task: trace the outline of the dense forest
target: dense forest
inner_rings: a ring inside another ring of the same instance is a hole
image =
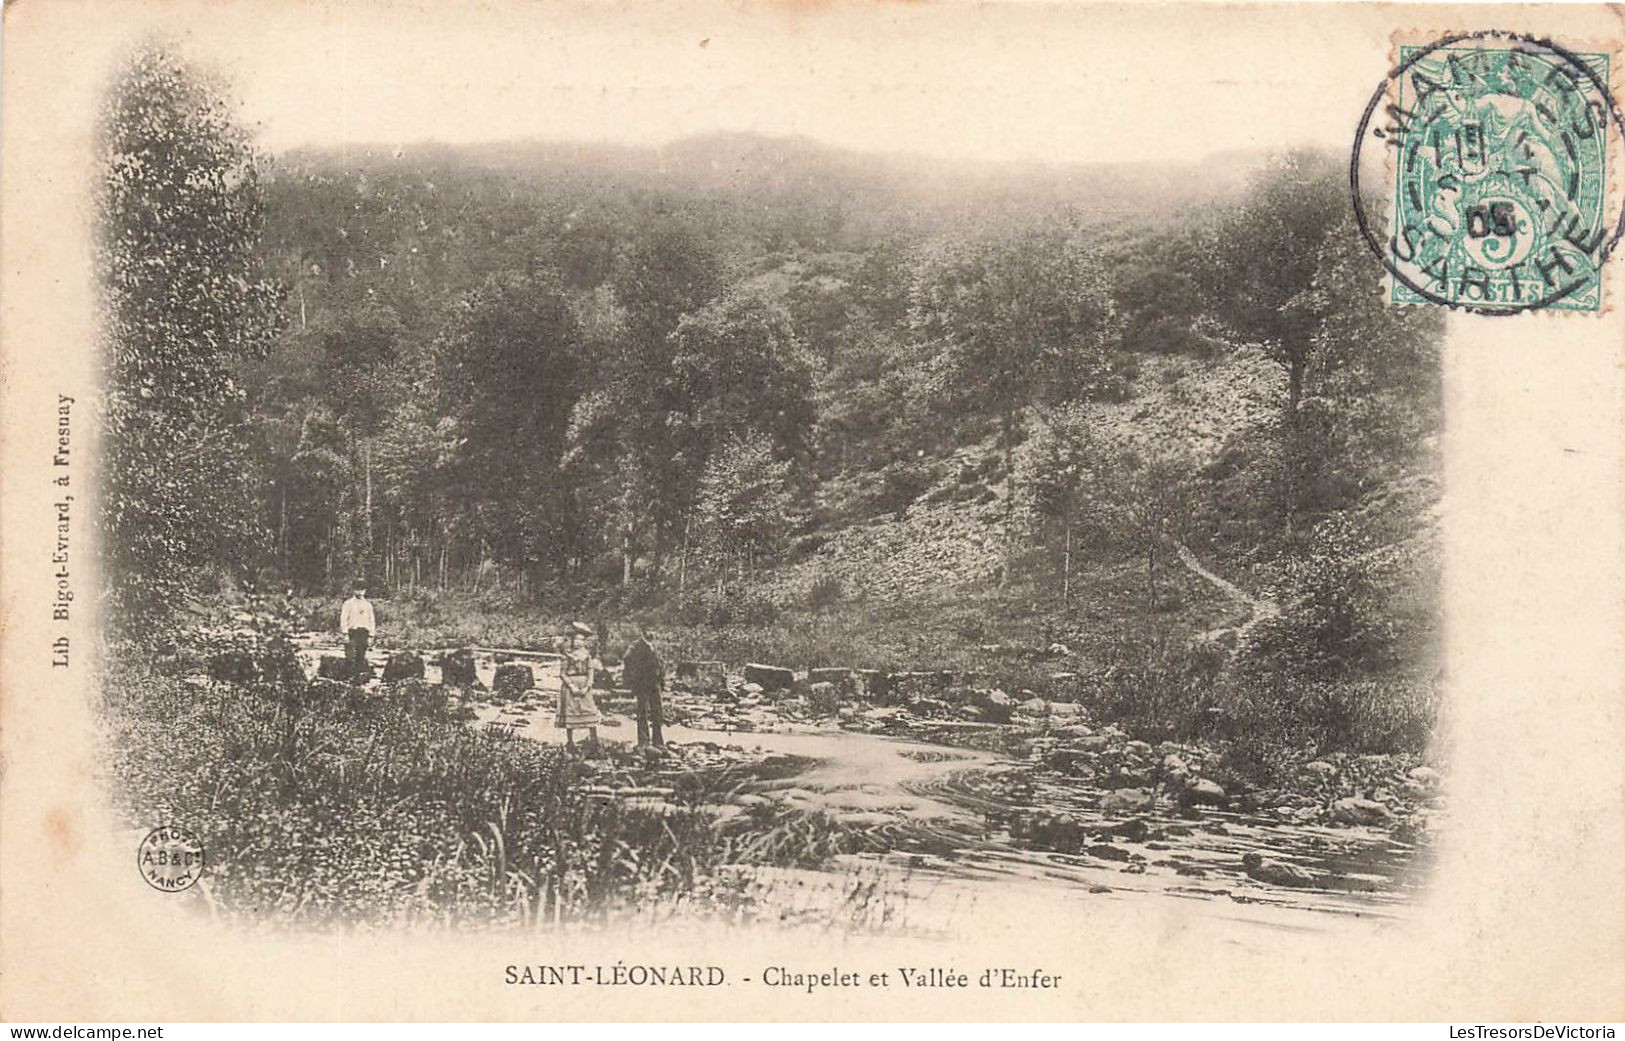
[[[1430,419],[1428,335],[1418,325],[1370,306],[1377,269],[1354,249],[1337,163],[1309,154],[1262,162],[1252,187],[1221,199],[1175,200],[1169,186],[1148,185],[1133,209],[1132,170],[970,172],[926,176],[928,163],[864,162],[804,142],[720,136],[647,152],[543,146],[401,149],[285,156],[267,176],[264,268],[286,291],[286,328],[266,358],[241,370],[257,450],[269,463],[258,498],[270,542],[259,562],[303,589],[332,590],[357,573],[390,587],[512,581],[580,594],[620,585],[676,589],[701,570],[765,568],[818,528],[906,507],[934,462],[991,435],[1002,452],[990,487],[1013,510],[1023,498],[1010,453],[1034,431],[1083,437],[1087,423],[1054,422],[1091,403],[1125,397],[1141,354],[1208,358],[1242,344],[1261,344],[1284,374],[1274,458],[1256,457],[1257,543],[1274,543],[1353,503],[1364,483],[1408,462],[1414,424]],[[1057,459],[1028,487],[1067,498]],[[1387,430],[1353,421],[1375,406]],[[867,485],[864,495],[835,494],[846,478]]]
[[[167,108],[151,98],[188,91],[158,64],[144,108],[139,84],[110,121],[175,150],[163,163],[111,162],[107,191],[180,196],[203,233],[136,214],[106,231],[117,335],[109,525],[126,618],[161,616],[203,572],[235,585],[329,595],[359,576],[385,597],[497,596],[559,610],[642,611],[697,624],[951,599],[994,614],[1015,605],[1100,651],[1078,656],[1136,690],[1202,669],[1181,611],[1225,648],[1244,699],[1250,661],[1273,692],[1346,704],[1349,690],[1431,687],[1437,554],[1433,546],[1440,388],[1437,315],[1383,306],[1379,266],[1354,234],[1341,162],[1326,154],[1228,155],[1190,166],[1013,166],[850,154],[802,140],[719,134],[652,149],[543,143],[354,147],[264,156],[232,128],[217,100]],[[1201,570],[1227,575],[1270,610],[1228,629],[1195,592]],[[121,272],[119,242],[175,261],[162,323],[151,323],[138,271]],[[185,450],[184,476],[147,461]],[[204,173],[158,185],[178,161]],[[1130,662],[1122,648],[1155,633]]]

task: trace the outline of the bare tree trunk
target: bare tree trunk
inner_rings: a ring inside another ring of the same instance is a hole
[[[1291,535],[1294,529],[1294,518],[1300,494],[1300,480],[1301,452],[1298,411],[1301,400],[1309,357],[1308,348],[1290,354],[1288,360],[1288,394],[1285,430],[1286,444],[1286,501],[1284,511],[1284,526],[1286,534]]]
[[[1156,610],[1157,587],[1156,580],[1156,543],[1157,535],[1153,532],[1147,550],[1149,610],[1154,614]]]
[[[690,542],[693,511],[692,507],[686,512],[685,519],[683,538],[679,563],[678,582],[679,586],[678,591],[680,597],[684,594],[686,587],[686,574]]]
[[[287,535],[287,500],[286,481],[279,483],[280,498],[277,539],[278,549],[278,556],[285,583],[289,580],[291,569],[291,563],[288,556]]]
[[[1063,605],[1070,608],[1070,575],[1072,567],[1072,524],[1069,517],[1065,524],[1063,575]]]
[[[372,445],[371,439],[364,439],[363,444],[364,474],[364,510],[366,527],[363,540],[364,552],[368,561],[363,563],[363,571],[373,555],[374,535],[373,502]]]
[[[629,527],[623,525],[621,553],[623,565],[622,570],[621,584],[624,588],[630,584],[632,576],[632,561],[631,538]]]
[[[1006,489],[1004,558],[1000,581],[1001,589],[1009,584],[1013,554],[1015,532],[1014,528],[1015,480],[1013,464],[1014,413],[1006,411],[1003,423],[1003,459],[1006,472]]]

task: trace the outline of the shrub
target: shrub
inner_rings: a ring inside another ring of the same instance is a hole
[[[712,588],[688,595],[676,609],[676,616],[681,623],[693,626],[723,627],[736,624],[757,626],[770,625],[778,620],[782,612],[780,605],[767,593],[755,590],[723,589]]]
[[[809,588],[807,599],[808,606],[814,609],[821,609],[833,606],[841,601],[843,594],[842,582],[837,575],[826,573],[815,579]]]
[[[801,537],[794,542],[788,559],[793,563],[808,559],[815,554],[829,542],[829,536],[824,532],[815,532]]]
[[[900,513],[930,487],[933,478],[927,467],[904,462],[898,462],[892,464],[882,471],[880,488],[872,500],[872,507],[879,511]]]
[[[1434,683],[1409,677],[1354,678],[1318,681],[1288,676],[1264,677],[1252,676],[1233,685],[1225,702],[1226,726],[1237,739],[1279,747],[1309,748],[1320,752],[1341,751],[1364,753],[1422,752],[1427,748],[1439,707],[1439,691]]]
[[[1107,667],[1086,686],[1084,699],[1093,717],[1113,720],[1142,737],[1151,740],[1193,736],[1209,729],[1217,694],[1213,679],[1217,667],[1212,649],[1191,647],[1172,639],[1125,636],[1114,646]]]

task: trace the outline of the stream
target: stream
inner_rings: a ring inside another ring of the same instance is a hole
[[[667,725],[667,743],[731,746],[792,758],[802,765],[797,773],[751,784],[750,791],[806,811],[823,812],[869,836],[871,852],[843,855],[831,872],[785,872],[804,900],[809,878],[832,887],[836,898],[857,879],[880,879],[916,917],[928,905],[927,920],[961,914],[985,899],[1006,900],[1014,894],[1042,890],[1044,898],[1114,902],[1181,901],[1192,914],[1299,932],[1328,933],[1359,923],[1374,925],[1405,919],[1424,888],[1431,851],[1399,842],[1384,828],[1291,823],[1269,816],[1205,807],[1193,813],[1160,798],[1152,809],[1134,815],[1144,826],[1099,810],[1102,790],[990,752],[839,729],[833,725],[771,721],[745,733]],[[535,663],[541,698],[515,704],[476,703],[476,726],[505,726],[532,740],[563,744],[565,734],[553,724],[551,704],[558,687],[557,667]],[[1036,849],[1012,839],[1007,822],[1012,815],[1037,811],[1066,815],[1089,834],[1076,854]],[[1249,851],[1311,872],[1314,885],[1287,887],[1250,878],[1241,861]],[[604,705],[603,741],[632,743],[636,727],[630,715]],[[336,641],[312,635],[299,641],[301,658],[312,674],[320,654],[338,652]],[[481,681],[490,685],[496,663],[477,652],[476,665]],[[426,680],[438,682],[437,654],[429,652]]]

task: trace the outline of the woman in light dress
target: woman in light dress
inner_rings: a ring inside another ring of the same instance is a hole
[[[581,727],[588,730],[588,746],[597,751],[599,745],[597,727],[603,718],[592,693],[595,669],[600,665],[594,658],[589,643],[594,631],[586,623],[576,622],[571,625],[570,647],[565,656],[555,724],[565,731],[567,746],[574,747],[574,730]]]

